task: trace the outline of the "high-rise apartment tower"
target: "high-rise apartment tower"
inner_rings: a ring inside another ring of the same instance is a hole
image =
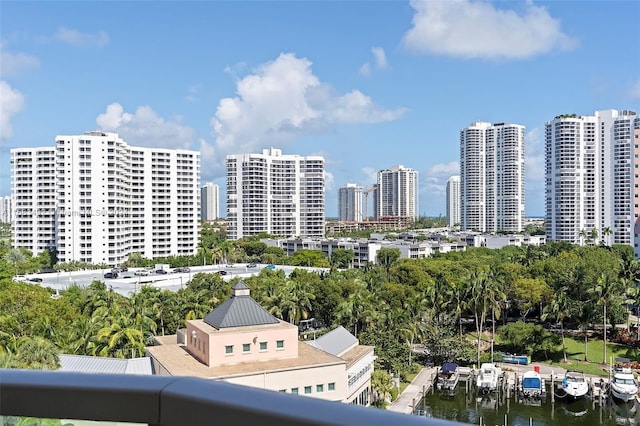
[[[524,126],[515,124],[475,122],[460,131],[460,182],[461,204],[461,229],[488,232],[497,231],[520,232],[523,228],[525,209],[525,193]]]
[[[378,171],[377,182],[376,199],[374,203],[376,210],[376,218],[394,217],[418,219],[418,172],[410,168],[406,168],[400,164],[387,169]]]
[[[199,225],[199,195],[200,155],[195,151],[137,147],[129,145],[116,134],[97,131],[80,135],[56,136],[56,148],[20,148],[11,150],[13,196],[16,201],[13,241],[16,247],[26,247],[36,254],[47,248],[56,248],[59,262],[79,261],[96,264],[118,265],[126,261],[130,254],[138,253],[147,258],[194,254],[197,249]]]
[[[283,155],[280,149],[270,148],[259,154],[228,155],[226,159],[227,175],[227,237],[233,240],[263,233],[274,235],[308,237],[323,237],[325,224],[324,161],[323,157],[313,156]]]
[[[201,220],[208,221],[216,220],[220,217],[219,210],[219,186],[208,181],[201,189],[201,217],[200,215]]]
[[[363,188],[354,183],[347,183],[345,187],[339,188],[338,193],[338,217],[340,221],[362,221],[363,217]]]
[[[640,117],[633,111],[601,110],[590,116],[560,115],[545,124],[546,156],[546,233],[549,240],[566,241],[576,244],[596,244],[601,242],[608,245],[615,243],[633,245],[636,257],[638,257],[638,231],[635,224],[638,220],[639,172]]]
[[[461,218],[460,209],[460,176],[453,176],[448,179],[446,187],[446,209],[447,225],[450,227],[459,226]]]

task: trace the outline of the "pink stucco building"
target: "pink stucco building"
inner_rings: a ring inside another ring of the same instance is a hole
[[[187,321],[186,330],[178,335],[155,337],[155,345],[147,348],[147,354],[151,357],[155,373],[162,375],[191,376],[215,379],[248,386],[354,404],[369,405],[371,381],[375,358],[372,346],[359,345],[358,340],[345,329],[340,327],[311,342],[298,341],[298,326],[277,319],[251,298],[249,287],[241,281],[233,285],[233,295],[209,313],[204,319]]]

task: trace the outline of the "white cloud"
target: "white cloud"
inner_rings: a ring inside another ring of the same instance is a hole
[[[39,60],[34,56],[22,53],[14,53],[7,51],[4,45],[0,45],[1,50],[0,55],[0,74],[3,78],[19,76],[22,73],[28,70],[38,68],[40,64]]]
[[[371,186],[377,182],[377,174],[378,170],[374,168],[370,167],[364,167],[361,169],[362,173],[366,176],[367,183],[365,185],[367,188]]]
[[[25,104],[24,96],[17,90],[12,88],[6,81],[0,79],[0,141],[7,139],[12,135],[12,129],[11,120],[15,114],[19,113],[24,108]]]
[[[632,86],[630,90],[630,94],[632,99],[636,99],[636,100],[640,99],[640,80],[633,85]]]
[[[119,103],[108,104],[106,112],[97,116],[96,123],[101,130],[116,132],[126,141],[133,144],[150,147],[178,148],[187,149],[192,145],[196,132],[190,127],[182,124],[180,116],[168,121],[161,117],[148,106],[138,107],[135,113],[127,113]]]
[[[202,89],[202,85],[200,84],[195,84],[188,87],[188,93],[186,97],[185,95],[185,100],[186,100],[190,102],[195,102],[199,101],[198,93],[199,94],[200,93]]]
[[[368,62],[364,63],[359,69],[359,73],[365,77],[371,75],[374,69],[388,69],[388,64],[385,52],[383,48],[374,46],[375,47],[370,48],[374,58],[373,66]]]
[[[365,77],[370,75],[372,71],[371,70],[371,66],[369,62],[365,63],[359,68],[359,72],[362,76],[366,76]]]
[[[324,178],[325,182],[324,181],[325,187],[325,191],[330,191],[334,189],[335,179],[334,180],[334,175],[332,173],[325,170],[324,174]]]
[[[336,125],[344,123],[374,123],[397,120],[405,113],[406,109],[387,110],[376,106],[372,99],[357,90],[341,95],[335,95],[332,86],[322,82],[311,70],[312,63],[304,58],[298,58],[292,53],[284,53],[274,60],[261,65],[250,74],[236,80],[236,97],[221,99],[211,123],[216,140],[211,158],[202,160],[223,171],[225,156],[229,154],[254,152],[269,145],[282,145],[297,135],[324,131]]]
[[[459,162],[455,161],[447,163],[442,163],[434,165],[425,172],[425,184],[421,192],[437,195],[441,195],[445,194],[447,180],[452,176],[459,175],[460,169]]]
[[[406,48],[419,53],[440,54],[466,58],[490,58],[523,59],[549,52],[555,49],[571,49],[576,45],[576,41],[561,31],[559,21],[550,16],[545,7],[536,6],[530,1],[526,2],[523,12],[495,8],[490,2],[466,0],[431,1],[421,0],[412,0],[411,5],[415,10],[412,28],[404,35],[403,42]]]
[[[375,64],[378,69],[384,69],[388,67],[388,65],[385,52],[383,48],[379,47],[372,47],[372,49],[371,50],[374,56]]]
[[[72,29],[61,27],[57,31],[53,37],[55,40],[77,47],[103,47],[109,44],[109,35],[104,31],[100,31],[94,34],[90,33],[85,33]]]

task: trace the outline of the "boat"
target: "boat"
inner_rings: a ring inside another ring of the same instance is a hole
[[[448,391],[453,391],[456,387],[459,380],[459,372],[458,365],[454,363],[444,363],[441,367],[438,374],[437,388],[441,390]]]
[[[480,393],[485,394],[496,391],[498,389],[499,383],[503,373],[501,368],[497,367],[494,363],[483,363],[478,373],[476,381],[477,388]]]
[[[638,386],[630,366],[630,360],[626,358],[616,358],[616,363],[614,367],[613,376],[610,383],[610,388],[612,396],[618,400],[625,402],[635,400],[638,393]]]
[[[563,380],[562,381],[562,388],[566,394],[568,396],[574,399],[582,398],[582,397],[586,396],[589,391],[589,385],[585,378],[584,373],[580,371],[572,370],[567,371]]]
[[[528,355],[521,355],[503,354],[502,357],[502,362],[507,363],[522,365],[527,365],[531,363],[531,357]]]
[[[537,370],[532,370],[524,373],[520,387],[520,393],[523,398],[540,398],[545,396],[545,385],[544,381]]]

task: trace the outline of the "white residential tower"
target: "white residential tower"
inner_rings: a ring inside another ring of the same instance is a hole
[[[354,183],[347,183],[345,187],[339,188],[338,193],[338,208],[339,212],[338,219],[341,221],[355,221],[359,222],[362,221],[363,215],[363,188]]]
[[[461,204],[461,229],[485,232],[499,231],[518,232],[522,231],[525,211],[525,193],[524,126],[515,124],[475,122],[460,131],[460,182]]]
[[[308,237],[324,237],[325,211],[324,174],[324,158],[319,156],[283,155],[280,149],[270,148],[261,153],[234,155],[228,155],[226,160],[227,174],[227,237],[233,240],[263,233],[274,235]]]
[[[460,176],[453,176],[448,179],[446,189],[446,209],[447,225],[452,228],[460,225],[461,216],[460,213]]]

